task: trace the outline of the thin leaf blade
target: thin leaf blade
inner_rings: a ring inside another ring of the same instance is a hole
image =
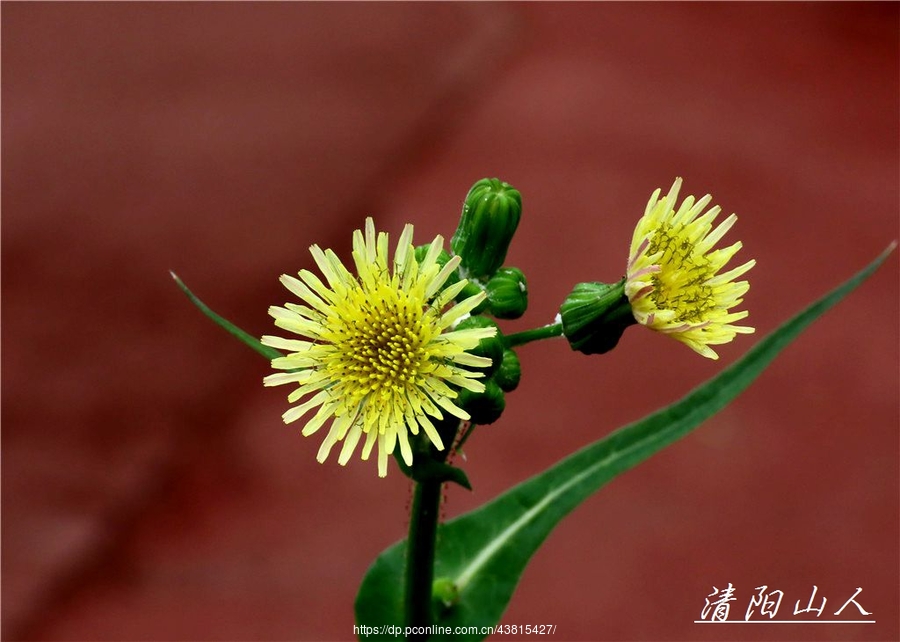
[[[246,332],[212,310],[195,295],[194,295],[174,272],[170,271],[171,276],[182,291],[201,312],[227,332],[258,353],[267,359],[271,360],[282,356],[281,352],[273,348],[264,345],[255,337]]]

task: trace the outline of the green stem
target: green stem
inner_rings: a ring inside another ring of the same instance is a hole
[[[523,345],[535,341],[560,336],[563,334],[563,327],[561,322],[533,329],[507,335],[503,338],[507,348]]]
[[[439,513],[442,482],[426,480],[416,484],[411,512],[407,546],[407,554],[405,594],[406,625],[410,627],[426,627],[432,624],[432,594],[436,535]],[[429,636],[421,633],[408,636],[409,642],[426,640]]]

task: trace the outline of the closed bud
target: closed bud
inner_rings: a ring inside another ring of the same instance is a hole
[[[493,379],[489,379],[485,384],[485,390],[481,393],[475,393],[467,389],[462,389],[454,403],[469,413],[471,421],[476,424],[486,425],[495,422],[501,415],[505,407],[505,396],[503,391]]]
[[[563,331],[573,350],[579,351],[585,354],[598,354],[607,352],[616,346],[626,327],[635,323],[630,304],[624,292],[625,279],[615,284],[593,283],[578,283],[560,308]]]
[[[513,267],[502,267],[491,277],[486,286],[487,297],[489,304],[490,313],[495,317],[501,319],[516,319],[523,315],[527,307],[527,284],[524,275],[520,269]]]
[[[465,200],[459,225],[451,241],[451,248],[456,255],[460,256],[463,275],[475,278],[491,277],[504,262],[509,245],[518,225],[521,214],[521,195],[512,186],[495,178],[491,179],[486,178],[474,183]]]
[[[504,392],[510,392],[516,389],[519,383],[521,376],[521,367],[520,362],[515,352],[510,349],[505,349],[502,356],[501,365],[492,378]]]

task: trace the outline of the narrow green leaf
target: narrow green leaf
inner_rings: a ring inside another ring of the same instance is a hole
[[[617,475],[629,469],[689,433],[746,389],[784,348],[815,320],[870,276],[894,248],[893,244],[868,267],[759,341],[742,359],[670,406],[621,429],[571,455],[554,466],[510,490],[489,503],[444,525],[439,531],[434,577],[453,581],[459,593],[459,601],[448,608],[436,607],[436,626],[493,626],[499,622],[529,559],[563,517]],[[382,553],[365,576],[356,601],[357,623],[369,626],[403,625],[402,586],[405,542],[399,542]],[[432,635],[430,642],[484,639],[485,635]]]
[[[174,272],[170,271],[172,277],[178,286],[186,295],[200,310],[204,314],[214,322],[229,333],[267,359],[270,360],[283,356],[278,350],[264,345],[255,337],[244,331],[213,311],[197,297],[193,294]]]

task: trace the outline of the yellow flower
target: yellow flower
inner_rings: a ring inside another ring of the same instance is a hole
[[[473,379],[484,376],[460,366],[485,367],[491,360],[466,353],[482,339],[495,335],[496,328],[453,330],[454,324],[484,300],[483,292],[444,310],[468,283],[464,280],[440,290],[461,260],[455,256],[442,266],[437,260],[442,251],[443,237],[434,238],[421,262],[417,261],[412,243],[413,225],[405,225],[390,266],[387,233],[376,234],[372,218],[367,218],[364,232],[354,231],[352,256],[358,276],[348,271],[334,252],[313,245],[310,250],[328,285],[308,270],[300,270],[298,279],[284,274],[279,280],[304,303],[270,307],[269,312],[277,326],[304,338],[262,337],[262,344],[289,351],[288,355],[271,361],[274,368],[287,371],[266,376],[264,385],[294,384],[300,386],[287,397],[290,404],[305,400],[283,414],[285,423],[294,422],[316,407],[318,412],[306,422],[301,434],[309,436],[330,420],[330,429],[317,454],[318,462],[323,462],[337,441],[344,441],[337,461],[344,466],[365,434],[361,457],[366,460],[377,442],[379,477],[387,475],[388,458],[398,444],[406,465],[413,464],[409,434],[417,435],[420,427],[439,450],[445,447],[430,418],[443,419],[442,410],[463,420],[469,415],[453,403],[459,387],[482,393],[485,385]]]
[[[661,190],[657,189],[650,198],[644,215],[638,223],[634,232],[626,274],[625,292],[637,322],[659,332],[668,334],[705,357],[717,360],[718,356],[709,346],[730,342],[736,334],[753,333],[755,328],[732,324],[748,316],[748,311],[730,312],[731,308],[740,304],[749,287],[748,281],[734,281],[755,265],[754,259],[724,273],[717,274],[743,245],[739,241],[724,249],[711,249],[738,219],[733,213],[713,230],[712,223],[721,210],[718,205],[701,214],[712,198],[707,195],[695,202],[693,196],[687,196],[676,211],[676,203],[682,180],[677,178],[667,196],[659,199]]]

